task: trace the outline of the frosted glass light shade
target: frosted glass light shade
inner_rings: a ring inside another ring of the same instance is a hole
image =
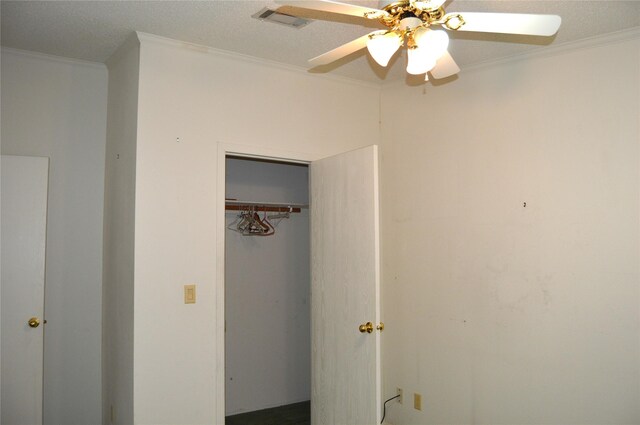
[[[419,48],[408,49],[408,64],[406,70],[409,74],[418,75],[423,74],[427,72],[433,68],[436,64],[436,59],[428,50]]]
[[[416,47],[408,50],[408,61],[407,72],[411,74],[417,75],[425,73],[431,70],[436,65],[436,61],[446,52],[448,46],[449,40],[448,36],[445,31],[439,30],[431,30],[427,28],[421,27],[416,29],[413,35]]]
[[[433,30],[422,27],[415,30],[414,37],[415,42],[419,49],[423,49],[428,50],[429,54],[433,56],[437,60],[446,52],[449,42],[449,38],[446,32],[442,30]]]
[[[402,44],[402,38],[394,32],[390,32],[386,34],[376,35],[369,39],[367,43],[367,49],[376,62],[383,67],[387,65],[391,58]]]

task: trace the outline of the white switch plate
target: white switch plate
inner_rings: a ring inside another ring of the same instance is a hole
[[[422,398],[421,394],[418,393],[414,393],[414,408],[417,410],[422,410]]]
[[[194,285],[184,285],[184,303],[187,304],[191,304],[196,303],[196,285],[192,284]]]

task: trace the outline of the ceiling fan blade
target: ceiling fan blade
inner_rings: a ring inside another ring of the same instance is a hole
[[[366,7],[344,3],[336,2],[328,0],[274,0],[278,4],[288,5],[301,8],[321,11],[360,17],[364,18],[367,17],[375,18],[389,14],[387,12],[382,10]]]
[[[386,31],[375,31],[338,47],[330,51],[309,60],[309,63],[314,66],[326,65],[337,60],[366,47],[370,35],[378,33],[383,33]]]
[[[553,36],[558,30],[561,23],[561,17],[556,15],[526,14],[496,13],[468,12],[461,12],[459,13],[448,13],[443,19],[446,28],[451,29],[455,29],[459,20],[455,15],[459,15],[464,19],[464,24],[459,27],[456,31],[464,31],[515,34],[541,36]],[[449,18],[449,25],[445,24]]]
[[[433,78],[440,79],[448,77],[457,74],[460,70],[460,69],[448,51],[439,58],[434,68],[430,72]]]

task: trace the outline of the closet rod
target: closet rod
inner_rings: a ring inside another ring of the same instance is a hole
[[[262,212],[283,212],[300,213],[301,209],[297,207],[279,207],[263,206],[263,204],[257,204],[251,206],[255,206],[257,211]],[[230,211],[230,210],[235,211],[239,211],[246,210],[247,204],[243,204],[241,205],[226,205],[225,210]]]
[[[282,203],[260,202],[249,201],[227,200],[225,201],[225,209],[237,211],[247,209],[247,207],[255,207],[257,211],[276,212],[285,212],[300,213],[301,209],[308,208],[308,205],[302,204],[286,204]]]

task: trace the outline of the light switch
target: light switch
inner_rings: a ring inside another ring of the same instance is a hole
[[[196,285],[184,285],[184,303],[187,304],[191,304],[196,302]]]
[[[422,410],[422,399],[421,394],[415,393],[414,394],[414,408],[417,410]]]

